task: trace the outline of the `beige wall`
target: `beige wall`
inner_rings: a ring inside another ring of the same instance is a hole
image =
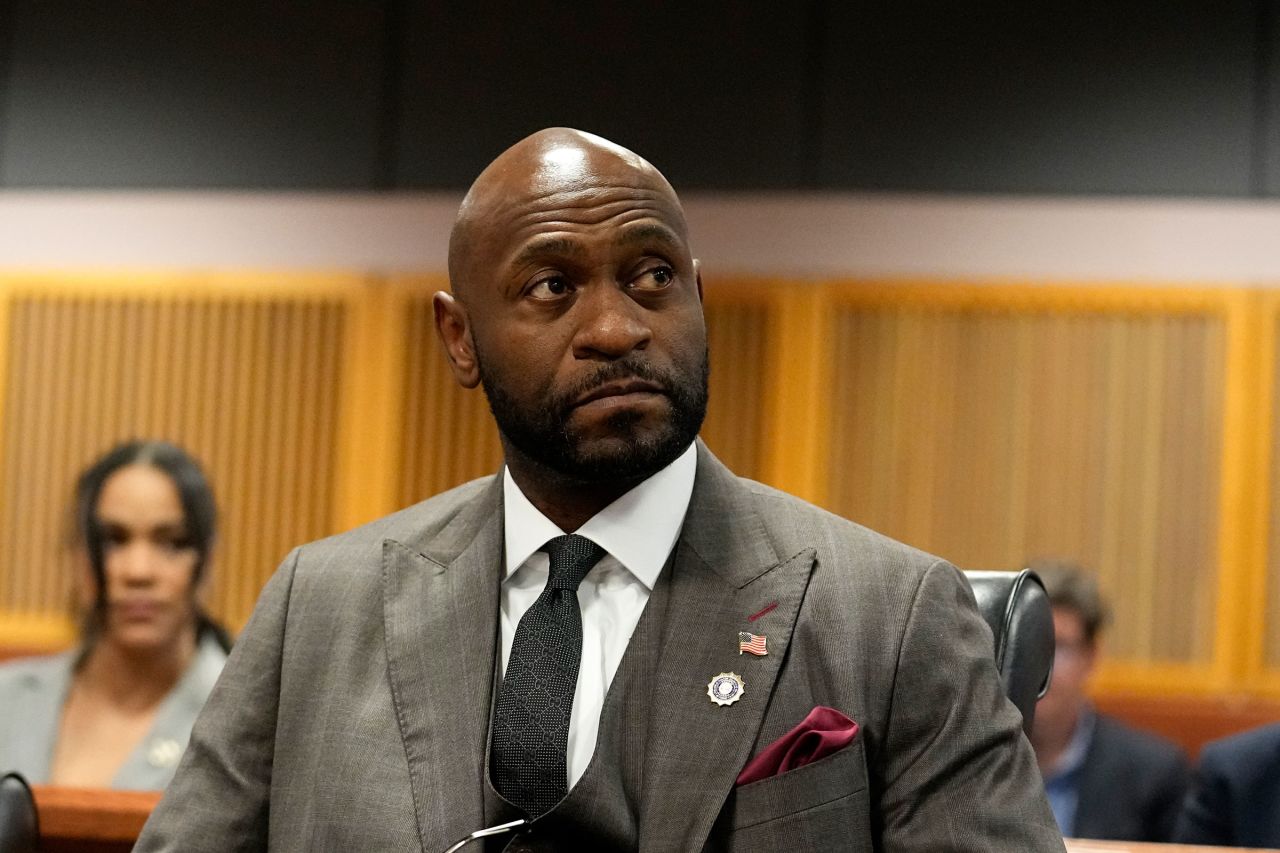
[[[1160,282],[1255,284],[1277,285],[1280,275],[1280,202],[900,196],[689,195],[685,198],[697,253],[711,275],[740,274],[797,277],[858,276]],[[368,271],[444,271],[448,230],[458,195],[372,195],[191,193],[0,193],[0,269],[92,268],[349,269]]]

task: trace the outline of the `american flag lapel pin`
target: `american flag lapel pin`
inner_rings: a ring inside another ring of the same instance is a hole
[[[740,655],[745,652],[757,656],[763,656],[767,655],[766,642],[766,635],[757,635],[747,632],[739,632],[738,636],[739,640],[739,651]]]

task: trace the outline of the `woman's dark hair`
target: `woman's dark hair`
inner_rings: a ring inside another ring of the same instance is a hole
[[[141,464],[157,469],[167,475],[176,488],[183,511],[188,544],[197,554],[193,583],[201,578],[206,570],[216,533],[217,512],[213,495],[203,471],[194,458],[181,448],[167,442],[151,440],[134,440],[116,446],[83,471],[77,482],[74,503],[74,533],[78,544],[84,547],[98,590],[98,596],[86,627],[85,646],[91,645],[101,628],[105,603],[105,537],[97,516],[97,505],[105,483],[117,471],[130,465]],[[197,640],[210,633],[225,650],[230,650],[231,640],[227,631],[197,606]]]

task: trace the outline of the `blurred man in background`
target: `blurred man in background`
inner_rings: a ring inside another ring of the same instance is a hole
[[[1170,840],[1188,780],[1187,760],[1177,746],[1155,735],[1135,730],[1097,712],[1086,697],[1086,685],[1098,659],[1099,633],[1108,615],[1094,578],[1072,563],[1040,560],[1029,565],[1044,581],[1054,612],[1056,652],[1050,689],[1038,704],[1031,738],[1054,814],[1065,837],[1162,842]]]
[[[1178,843],[1251,847],[1280,847],[1280,722],[1248,731],[1206,744],[1201,751],[1199,765],[1176,828],[1175,839]]]

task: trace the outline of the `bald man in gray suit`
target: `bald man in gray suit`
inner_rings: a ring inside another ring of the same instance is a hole
[[[706,407],[707,354],[701,279],[678,198],[660,173],[635,154],[589,133],[551,128],[517,143],[481,173],[463,203],[450,243],[451,292],[435,295],[436,326],[456,381],[486,391],[504,447],[505,469],[354,531],[294,550],[268,584],[195,731],[177,776],[146,829],[137,850],[444,850],[477,829],[512,823],[487,849],[697,851],[1062,851],[1018,713],[1004,698],[991,656],[992,640],[961,575],[947,564],[726,470],[696,438]]]

